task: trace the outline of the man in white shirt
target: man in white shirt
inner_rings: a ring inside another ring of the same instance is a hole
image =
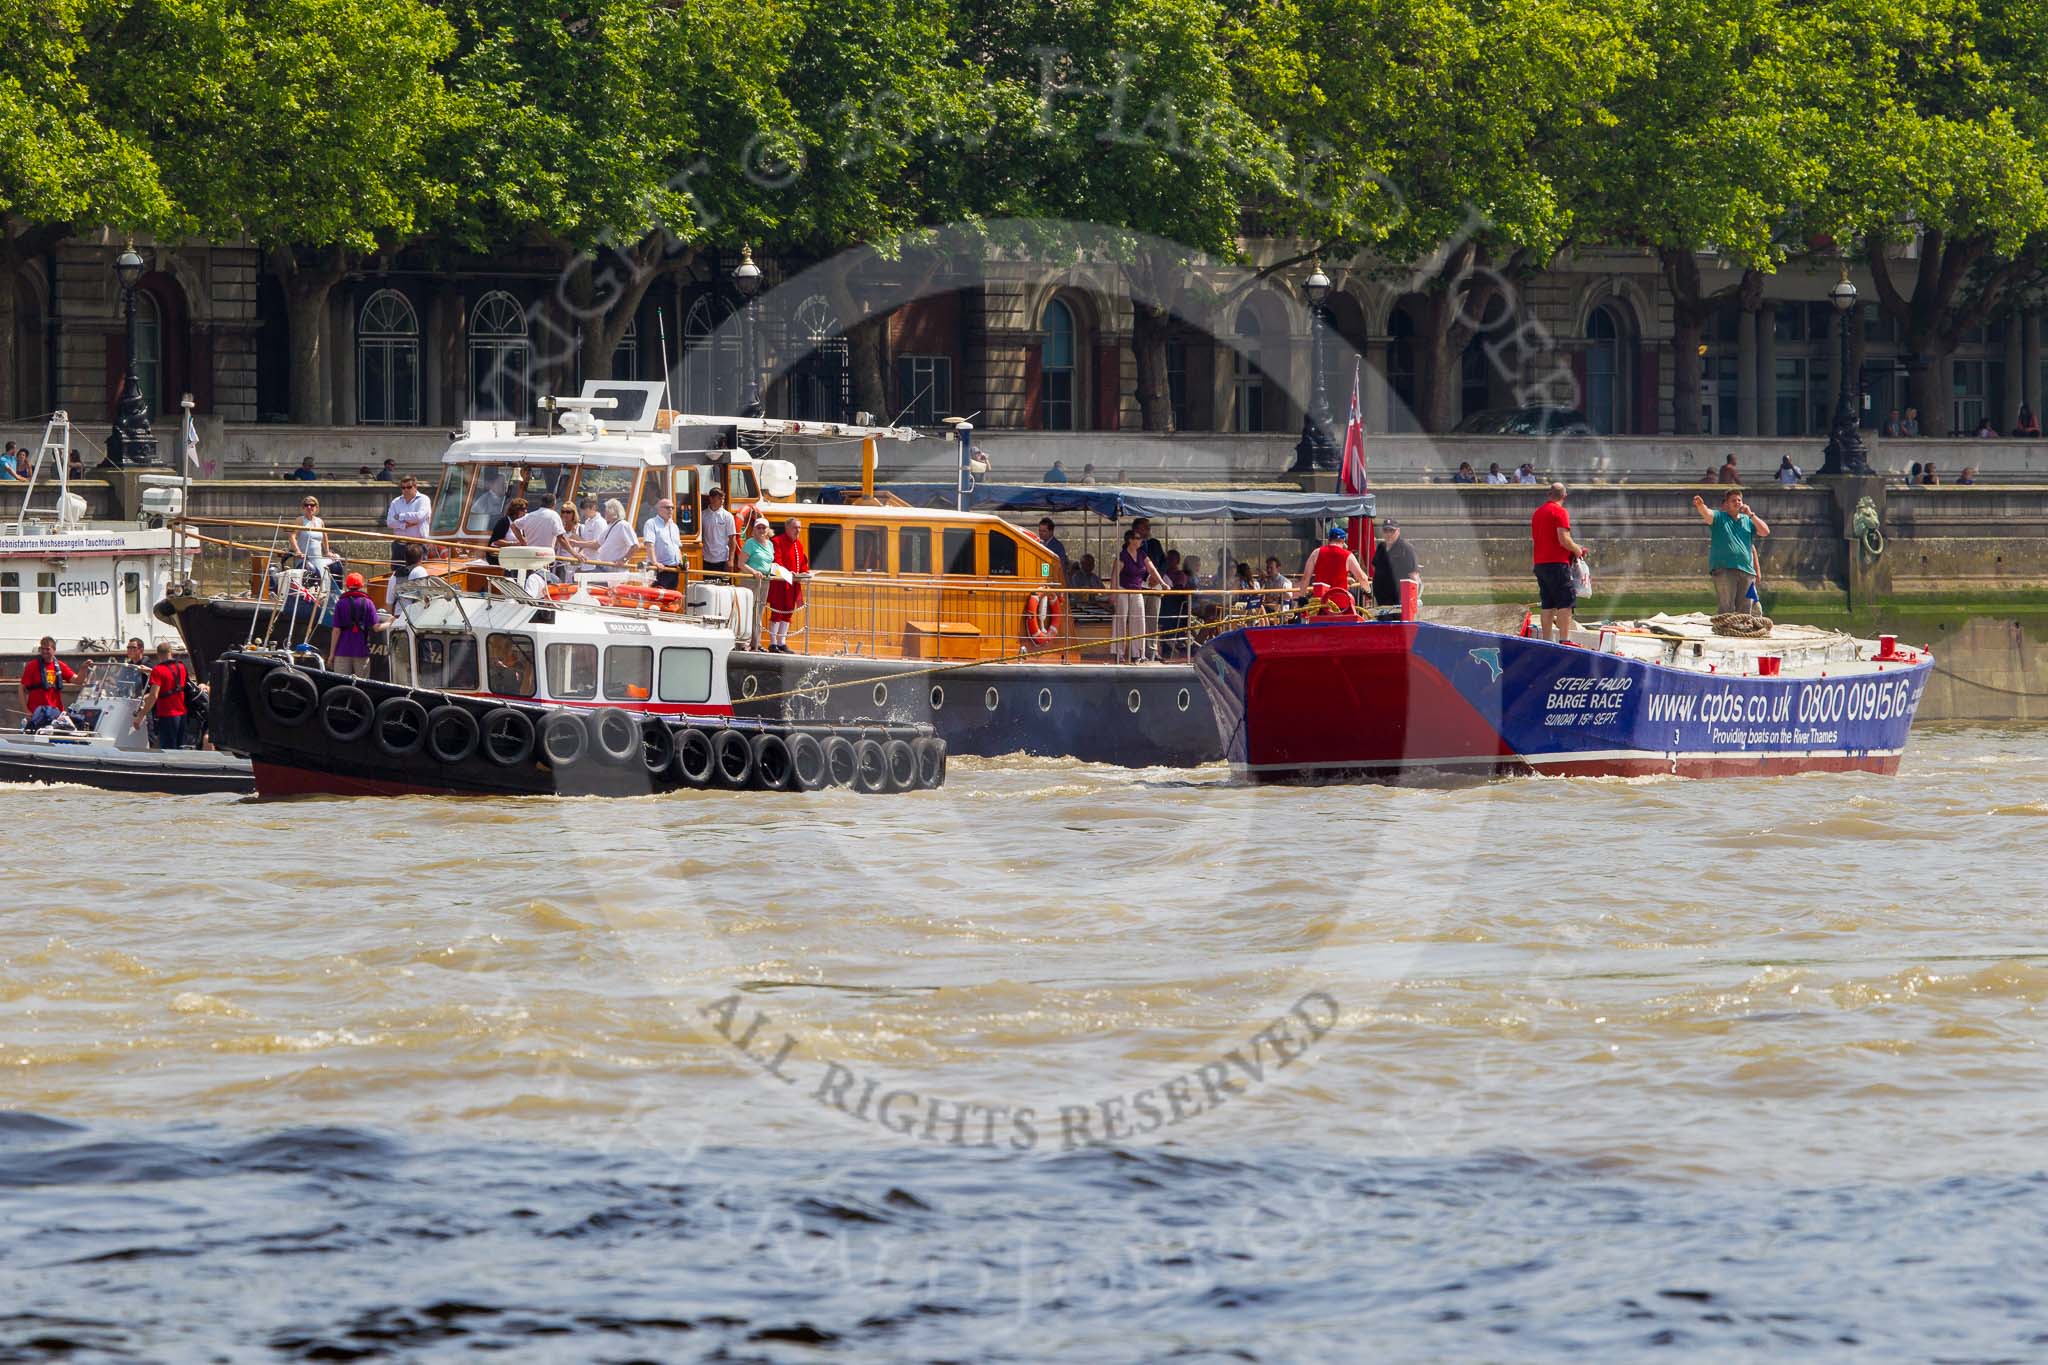
[[[558,572],[567,566],[567,532],[561,517],[554,508],[555,498],[551,492],[542,491],[537,494],[538,505],[514,523],[523,544],[553,550],[557,556]]]
[[[416,477],[407,474],[401,481],[399,495],[389,502],[384,525],[397,537],[425,538],[428,534],[432,511],[430,499],[420,492]],[[398,571],[405,562],[403,552],[409,541],[394,539],[391,548],[391,564],[394,571],[387,585],[387,606],[394,602],[400,575]]]
[[[589,566],[592,572],[615,573],[623,569],[639,542],[626,518],[623,503],[618,499],[607,499],[600,524],[603,528],[589,557],[594,562]]]
[[[573,538],[586,542],[593,547],[601,541],[606,531],[606,522],[600,514],[598,502],[594,496],[585,496],[578,499],[577,515],[571,534]]]
[[[655,513],[643,525],[642,538],[647,545],[651,562],[654,568],[654,583],[656,587],[674,590],[680,588],[681,562],[681,544],[680,529],[674,519],[674,504],[670,498],[662,498],[657,504]]]
[[[1490,464],[1489,470],[1484,479],[1485,483],[1491,485],[1504,485],[1508,483],[1508,477],[1501,469],[1497,461]]]
[[[737,532],[736,520],[731,512],[724,507],[724,490],[713,488],[706,494],[702,528],[703,566],[707,574],[729,575],[732,569],[731,560]]]

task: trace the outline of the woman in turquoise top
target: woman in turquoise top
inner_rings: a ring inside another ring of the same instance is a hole
[[[754,627],[748,647],[759,649],[760,606],[766,601],[768,579],[775,570],[774,551],[767,518],[757,516],[750,524],[742,550],[743,567],[756,578],[754,588],[756,599]]]

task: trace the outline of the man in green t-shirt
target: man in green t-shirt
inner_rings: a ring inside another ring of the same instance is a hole
[[[1759,574],[1755,540],[1771,535],[1767,523],[1746,503],[1740,488],[1730,488],[1722,495],[1720,508],[1711,510],[1701,496],[1693,496],[1693,507],[1711,530],[1710,569],[1716,592],[1718,613],[1751,612],[1749,593]]]

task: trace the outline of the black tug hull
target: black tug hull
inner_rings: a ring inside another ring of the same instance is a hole
[[[212,665],[213,721],[217,744],[250,760],[257,794],[267,797],[319,795],[640,796],[686,790],[814,790],[837,785],[872,794],[927,789],[944,784],[946,750],[925,728],[902,726],[847,728],[777,723],[722,716],[684,716],[526,704],[413,688],[296,666],[275,655],[231,650]]]

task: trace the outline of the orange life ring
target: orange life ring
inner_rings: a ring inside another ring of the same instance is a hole
[[[1023,623],[1024,631],[1035,644],[1046,644],[1058,638],[1062,603],[1058,594],[1033,592],[1024,604]]]
[[[566,599],[575,595],[578,590],[578,585],[571,583],[550,583],[547,588],[548,599],[557,601]]]
[[[684,600],[682,593],[676,590],[643,585],[624,584],[612,586],[609,595],[612,604],[620,606],[639,606],[654,607],[666,610],[680,610]]]

